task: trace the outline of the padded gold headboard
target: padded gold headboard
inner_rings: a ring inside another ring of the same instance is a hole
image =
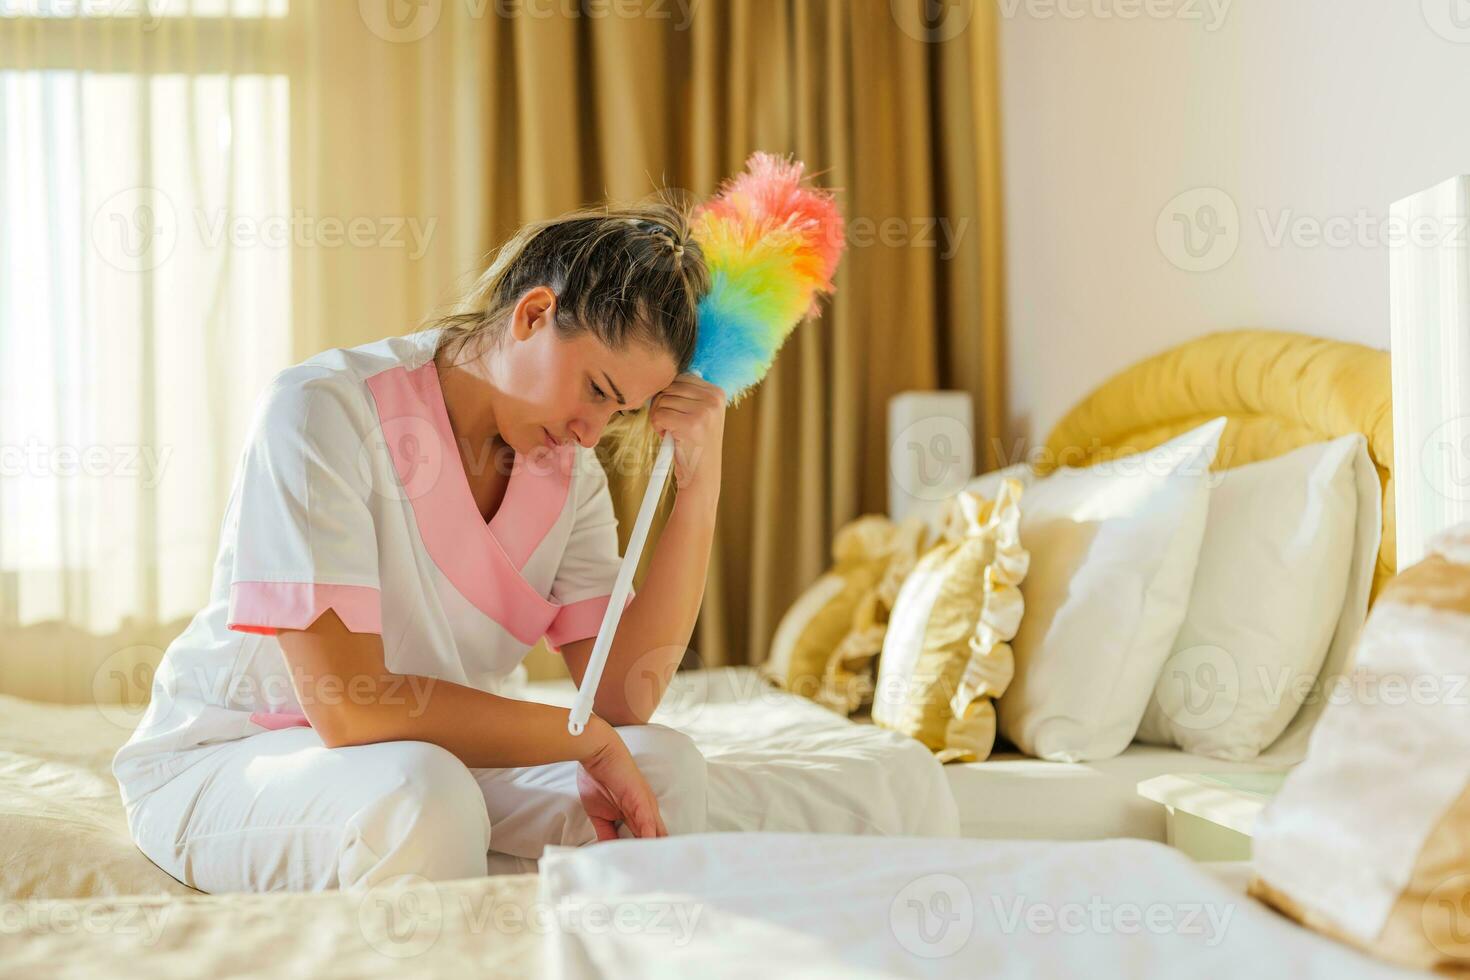
[[[1041,467],[1084,466],[1106,458],[1147,450],[1215,417],[1229,419],[1214,466],[1223,469],[1276,456],[1300,446],[1357,432],[1364,434],[1383,489],[1383,533],[1374,580],[1374,596],[1395,568],[1393,441],[1389,353],[1360,345],[1268,330],[1240,330],[1211,334],[1149,358],[1114,376],[1074,407],[1049,435]]]

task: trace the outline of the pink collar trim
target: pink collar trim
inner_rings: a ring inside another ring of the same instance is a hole
[[[503,501],[487,526],[475,503],[448,416],[434,360],[417,367],[396,366],[366,379],[377,408],[382,433],[399,478],[398,492],[408,496],[417,526],[431,559],[466,598],[523,643],[534,644],[545,635],[562,606],[545,597],[523,577],[522,568],[562,514],[570,489],[576,447],[570,445],[532,460],[517,453]]]

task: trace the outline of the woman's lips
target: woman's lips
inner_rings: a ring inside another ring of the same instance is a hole
[[[549,448],[554,450],[558,448],[559,445],[548,430],[543,427],[544,444]]]

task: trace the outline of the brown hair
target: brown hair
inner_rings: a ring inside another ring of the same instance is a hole
[[[608,347],[619,351],[633,339],[670,352],[681,374],[689,368],[697,335],[697,304],[711,285],[701,249],[690,236],[688,211],[666,196],[649,203],[583,209],[526,225],[503,244],[460,304],[462,311],[439,319],[444,331],[439,347],[454,356],[470,340],[485,335],[492,346],[501,343],[515,304],[528,289],[545,285],[557,295],[555,326],[558,337],[569,338],[590,330]]]

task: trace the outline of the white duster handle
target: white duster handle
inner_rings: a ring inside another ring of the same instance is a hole
[[[582,734],[590,717],[595,696],[647,537],[652,520],[674,462],[674,437],[667,433],[663,438],[647,486],[587,667],[569,716],[568,729],[573,736]]]

